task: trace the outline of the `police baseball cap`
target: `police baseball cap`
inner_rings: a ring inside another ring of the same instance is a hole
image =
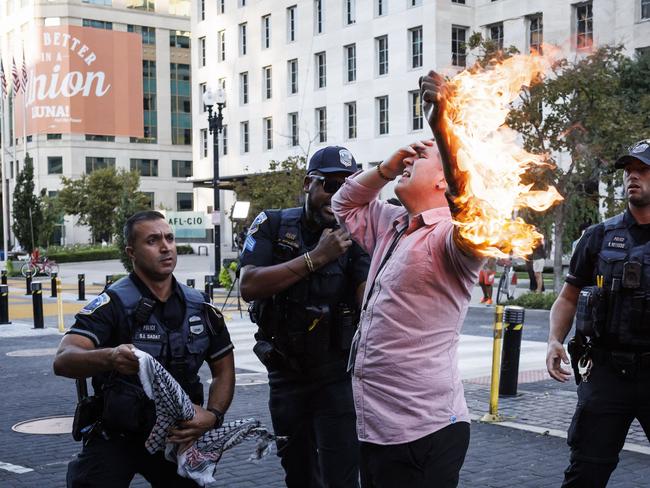
[[[615,162],[615,168],[619,169],[624,168],[626,164],[633,162],[634,160],[638,160],[645,164],[650,166],[650,139],[646,139],[638,142],[630,147],[628,150],[628,154],[621,157]]]
[[[357,170],[357,164],[351,152],[346,148],[338,146],[329,146],[319,150],[313,154],[309,162],[307,173],[317,171],[324,173],[345,172],[353,175]]]

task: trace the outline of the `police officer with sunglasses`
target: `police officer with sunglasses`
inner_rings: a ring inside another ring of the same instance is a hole
[[[337,226],[331,207],[331,198],[347,177],[358,170],[351,152],[342,147],[330,146],[318,151],[312,156],[304,182],[305,203],[303,207],[263,211],[251,224],[240,259],[242,297],[252,303],[250,309],[252,319],[258,326],[254,351],[268,371],[270,390],[269,407],[276,435],[285,437],[276,443],[288,487],[359,487],[358,463],[359,457],[355,415],[350,378],[345,371],[351,340],[355,331],[370,259],[350,238],[348,233]]]

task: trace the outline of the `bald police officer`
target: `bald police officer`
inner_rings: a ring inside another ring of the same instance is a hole
[[[170,372],[195,404],[195,415],[193,419],[179,423],[171,432],[169,441],[181,444],[193,442],[210,429],[220,426],[233,397],[234,387],[233,346],[220,313],[213,308],[203,294],[176,281],[173,275],[177,257],[174,235],[163,215],[154,211],[139,212],[127,220],[124,230],[126,251],[132,262],[134,271],[114,284],[84,307],[76,316],[74,324],[62,340],[54,361],[54,374],[78,379],[92,377],[97,418],[84,428],[83,451],[68,465],[67,486],[128,487],[136,473],[140,473],[155,487],[181,487],[198,486],[192,481],[176,475],[176,465],[164,459],[163,453],[149,454],[143,445],[155,421],[155,409],[147,398],[137,377],[138,361],[132,349],[136,347],[152,355]],[[197,371],[207,361],[212,377],[206,408],[203,408],[203,386]]]

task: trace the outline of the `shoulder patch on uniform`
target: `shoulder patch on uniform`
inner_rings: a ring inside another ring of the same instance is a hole
[[[258,231],[259,227],[262,223],[268,219],[268,217],[264,211],[263,210],[260,214],[259,213],[255,219],[254,219],[249,228],[248,235],[249,237],[253,235],[254,233]]]
[[[244,249],[250,252],[253,252],[256,245],[256,241],[252,235],[249,235],[246,239],[244,243]]]
[[[79,312],[79,314],[87,315],[91,315],[93,313],[99,308],[109,303],[110,301],[110,297],[107,293],[103,293],[98,296],[86,304]]]

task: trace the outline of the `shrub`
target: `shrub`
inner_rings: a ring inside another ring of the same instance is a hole
[[[220,285],[224,288],[230,288],[233,283],[233,278],[235,275],[237,269],[238,263],[236,260],[233,260],[228,267],[222,267],[219,276],[219,281]]]
[[[177,247],[177,254],[180,255],[194,254],[192,247],[188,244],[178,244]]]
[[[48,258],[57,262],[57,263],[76,262],[91,261],[100,260],[119,259],[119,250],[114,246],[103,247],[99,246],[82,246],[76,245],[69,247],[56,247],[52,246],[48,249],[47,256]]]
[[[528,292],[512,300],[507,301],[506,305],[516,305],[521,306],[527,309],[538,309],[549,310],[556,299],[558,295],[554,292],[542,293],[536,293]]]

